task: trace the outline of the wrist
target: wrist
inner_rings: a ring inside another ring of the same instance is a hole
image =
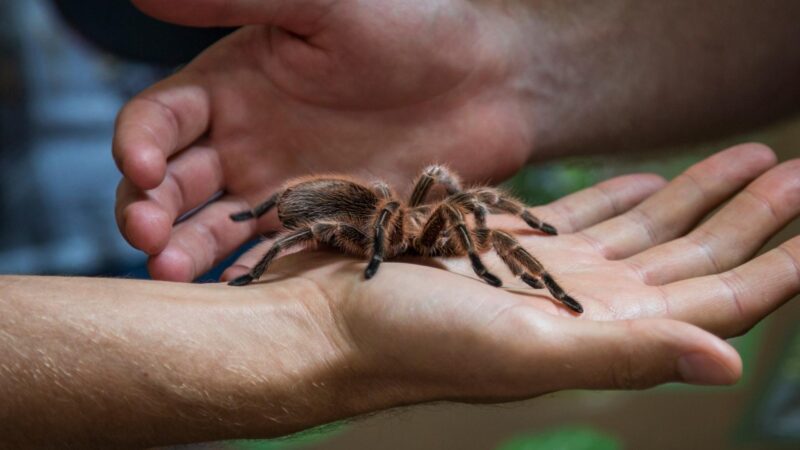
[[[545,37],[535,15],[538,2],[512,2],[503,4],[502,8],[495,4],[476,3],[481,25],[477,33],[481,43],[478,75],[471,77],[480,86],[494,86],[488,99],[489,111],[479,109],[479,126],[495,126],[498,130],[490,133],[495,138],[495,142],[483,144],[493,145],[502,152],[503,158],[494,158],[493,163],[504,162],[509,166],[506,175],[511,175],[527,162],[538,157],[541,153],[540,148],[549,138],[546,112],[557,89],[554,85],[558,80],[550,66],[542,63],[546,59],[540,41]]]
[[[293,278],[235,289],[225,285],[204,285],[204,295],[209,301],[196,305],[199,311],[196,325],[205,330],[200,336],[204,343],[195,347],[179,344],[182,349],[189,347],[179,369],[183,373],[178,377],[161,379],[162,389],[172,396],[175,404],[194,404],[219,418],[224,427],[219,438],[262,438],[280,436],[346,417],[339,402],[357,378],[351,367],[352,352],[344,345],[329,324],[330,312],[314,305],[323,305],[316,298],[316,290],[301,278]],[[197,389],[184,389],[193,385]]]
[[[225,389],[223,397],[238,404],[234,423],[246,424],[250,437],[266,437],[283,435],[323,424],[422,400],[411,387],[382,362],[383,358],[372,355],[350,335],[337,302],[341,296],[331,294],[307,278],[297,277],[237,290],[236,307],[228,309],[222,325],[233,331],[228,347],[237,351],[225,353],[215,360],[222,370],[214,370],[221,375],[217,383]],[[226,291],[226,297],[231,289],[226,286],[217,286]],[[250,411],[241,405],[253,405]],[[264,410],[264,405],[269,405],[269,412]]]
[[[570,91],[563,86],[568,80],[567,74],[562,71],[564,64],[561,60],[566,57],[555,50],[558,39],[567,39],[568,27],[562,27],[556,31],[548,28],[550,24],[540,16],[548,16],[548,11],[542,11],[541,2],[519,2],[515,7],[512,20],[516,29],[509,53],[515,60],[516,70],[512,85],[518,89],[516,95],[523,102],[520,108],[524,113],[528,135],[530,139],[526,161],[540,161],[560,155],[557,146],[561,130],[566,125],[560,122],[566,118],[559,116],[560,107],[565,104],[576,106],[570,99],[564,98],[564,93]]]
[[[505,14],[511,22],[508,27],[514,29],[508,57],[514,60],[517,68],[512,84],[523,101],[522,108],[531,142],[527,161],[539,161],[570,155],[591,152],[608,144],[608,130],[630,126],[622,117],[607,113],[629,98],[629,92],[619,89],[620,81],[627,82],[625,71],[630,69],[619,60],[618,49],[625,46],[627,37],[624,20],[619,9],[612,6],[599,11],[592,6],[568,7],[558,2],[518,2]],[[614,92],[613,96],[605,95],[609,92]]]

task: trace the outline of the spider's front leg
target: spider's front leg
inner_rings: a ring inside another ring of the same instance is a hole
[[[430,218],[423,227],[421,232],[416,241],[415,246],[422,254],[429,253],[435,248],[445,227],[450,224],[455,233],[449,237],[447,242],[451,243],[455,242],[460,249],[468,254],[473,270],[476,274],[489,284],[496,287],[502,286],[502,281],[496,276],[487,270],[476,250],[473,238],[473,232],[469,230],[464,221],[464,216],[458,207],[446,202],[438,206],[431,214]]]
[[[232,214],[229,216],[233,221],[238,222],[258,218],[265,214],[275,206],[280,193],[275,193],[266,200],[252,209]]]
[[[534,288],[539,289],[545,287],[556,299],[575,312],[582,313],[583,309],[582,305],[572,297],[568,295],[546,270],[541,263],[524,248],[519,243],[515,238],[508,233],[496,230],[491,230],[491,241],[495,250],[514,275],[521,277],[522,281]]]
[[[472,231],[475,236],[477,245],[479,249],[485,249],[489,238],[490,231],[486,224],[488,209],[484,203],[480,201],[474,193],[468,192],[461,192],[447,198],[446,202],[454,206],[458,209],[473,214],[475,225]]]
[[[307,227],[299,230],[294,231],[278,239],[264,255],[261,259],[248,273],[238,277],[227,284],[234,286],[241,286],[249,284],[253,281],[261,277],[269,265],[282,250],[287,249],[293,246],[310,241],[315,237],[311,228]]]
[[[383,206],[376,217],[373,226],[374,231],[372,245],[370,260],[365,270],[364,274],[366,279],[372,278],[375,274],[380,264],[383,260],[385,256],[385,249],[387,229],[391,223],[391,218],[400,206],[398,201],[390,201]]]
[[[332,245],[352,254],[362,254],[363,248],[368,242],[367,237],[357,228],[347,223],[333,222],[319,222],[290,233],[278,239],[251,271],[229,282],[229,285],[238,286],[246,285],[261,277],[271,263],[281,251],[312,240]]]

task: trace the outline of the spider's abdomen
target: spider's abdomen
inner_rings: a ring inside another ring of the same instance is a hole
[[[328,178],[316,178],[288,186],[280,196],[277,202],[278,217],[286,228],[291,229],[303,224],[321,220],[330,219],[345,221],[354,225],[366,223],[375,212],[378,201],[376,194],[368,188],[346,179]]]

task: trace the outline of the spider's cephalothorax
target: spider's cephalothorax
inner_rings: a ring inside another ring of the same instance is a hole
[[[533,288],[547,288],[553,296],[575,312],[583,312],[582,306],[562,289],[537,259],[524,249],[510,233],[487,228],[485,216],[489,213],[510,213],[518,216],[531,227],[547,234],[556,235],[556,229],[532,215],[522,203],[494,188],[482,187],[462,189],[457,178],[443,166],[436,165],[426,168],[417,180],[408,203],[400,202],[386,183],[379,182],[367,185],[346,176],[317,176],[294,179],[256,208],[231,215],[234,222],[257,218],[276,206],[280,221],[286,229],[250,272],[231,281],[231,285],[245,285],[260,277],[281,250],[304,243],[321,242],[341,249],[347,253],[370,257],[364,277],[373,278],[382,260],[406,253],[433,256],[467,255],[476,274],[493,286],[501,287],[501,280],[486,269],[478,254],[492,247],[513,273]],[[448,195],[442,200],[431,204],[423,203],[434,183],[443,186]],[[464,217],[471,214],[475,223],[468,225]]]

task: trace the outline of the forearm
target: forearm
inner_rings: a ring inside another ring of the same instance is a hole
[[[800,3],[789,0],[771,0],[764,2],[728,1],[699,2],[685,1],[639,2],[635,1],[571,2],[542,0],[523,3],[526,41],[519,49],[530,69],[535,141],[532,160],[569,154],[653,147],[743,130],[800,110],[800,52],[796,49],[800,38]]]
[[[232,438],[277,436],[369,410],[369,405],[359,404],[352,372],[357,370],[348,350],[328,328],[331,312],[299,300],[300,296],[319,294],[301,280],[288,280],[250,289],[233,289],[223,285],[199,285],[121,280],[41,277],[2,277],[0,285],[0,445],[33,446],[63,445],[131,447]]]

